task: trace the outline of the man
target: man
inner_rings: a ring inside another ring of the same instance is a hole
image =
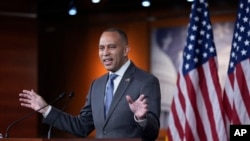
[[[54,127],[81,137],[85,137],[89,135],[91,131],[96,130],[96,138],[140,138],[144,141],[154,141],[158,136],[160,125],[159,121],[160,111],[160,104],[161,98],[159,81],[156,77],[136,67],[132,61],[128,57],[129,48],[128,43],[128,39],[126,33],[119,29],[115,28],[104,30],[100,38],[99,45],[99,57],[104,66],[108,71],[110,72],[93,81],[88,93],[85,105],[81,110],[79,116],[73,116],[63,112],[51,106],[49,106],[39,111],[39,112],[43,114],[44,118],[43,122],[47,124],[53,123]],[[37,94],[32,90],[23,90],[23,92],[19,94],[20,98],[21,106],[27,107],[36,110],[46,105],[47,104],[42,97]],[[113,97],[109,97],[107,91],[105,95],[107,85],[112,88]],[[110,105],[106,105],[109,98],[113,99]],[[114,80],[108,80],[111,75],[115,75]],[[110,82],[114,82],[112,86]]]

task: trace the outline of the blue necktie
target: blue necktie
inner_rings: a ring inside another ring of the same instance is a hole
[[[113,80],[118,76],[115,74],[110,74],[109,77],[109,79],[107,83],[106,90],[106,92],[105,96],[106,94],[105,107],[105,119],[107,115],[112,101],[114,88],[114,85]]]

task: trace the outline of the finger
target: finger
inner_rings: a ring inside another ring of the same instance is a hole
[[[18,100],[22,103],[30,103],[30,100],[29,99],[25,99],[21,98]]]
[[[146,104],[145,103],[144,108],[147,112],[148,108],[148,105]]]
[[[145,97],[142,101],[142,103],[147,104],[147,99]]]
[[[130,96],[128,95],[126,95],[126,99],[129,104],[133,104],[134,102]]]
[[[38,95],[34,92],[33,88],[30,92],[32,96],[35,96]]]
[[[145,97],[145,95],[143,94],[141,94],[138,99],[139,101],[143,101]]]
[[[21,102],[21,106],[29,108],[32,108],[30,104],[22,103]]]
[[[20,93],[19,96],[25,98],[29,98],[30,96],[29,95],[24,93]]]
[[[32,90],[34,89],[30,90],[23,90],[22,93],[25,94],[29,95],[30,96],[35,96],[37,94]]]
[[[32,92],[28,90],[24,90],[21,92],[28,94],[30,94]]]

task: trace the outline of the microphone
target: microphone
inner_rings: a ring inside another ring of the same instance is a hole
[[[12,127],[22,121],[26,119],[34,114],[39,111],[52,104],[56,102],[65,96],[65,93],[61,93],[60,95],[48,104],[34,111],[33,111],[30,113],[21,118],[16,120],[9,125],[6,130],[5,134],[5,138],[8,138],[9,136],[9,134],[8,134],[11,128]]]
[[[74,92],[70,92],[68,96],[68,98],[65,103],[61,109],[62,112],[68,104],[71,99],[74,95]],[[51,124],[50,123],[49,129],[47,134],[47,138],[50,139],[51,137],[51,132],[53,124],[58,117],[59,115],[59,113]]]

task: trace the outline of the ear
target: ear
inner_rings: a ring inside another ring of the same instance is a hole
[[[130,50],[130,47],[128,46],[126,46],[124,50],[124,55],[127,56]]]

